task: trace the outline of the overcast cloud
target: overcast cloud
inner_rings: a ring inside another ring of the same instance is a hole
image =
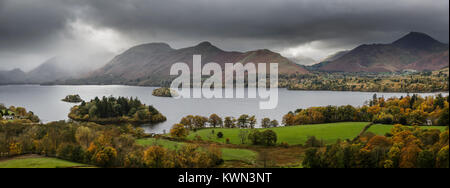
[[[180,0],[0,0],[0,69],[22,68],[26,71],[55,56],[75,57],[77,65],[84,62],[98,66],[107,62],[110,58],[134,45],[152,42],[165,42],[176,48],[194,45],[202,41],[208,41],[225,50],[237,50],[241,51],[267,48],[287,56],[302,55],[319,60],[339,50],[351,49],[363,43],[388,43],[411,31],[424,32],[445,43],[449,42],[449,0],[376,0],[333,0]]]

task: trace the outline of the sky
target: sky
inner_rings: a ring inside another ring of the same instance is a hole
[[[380,43],[389,43],[412,31],[423,32],[442,42],[449,43],[449,0],[443,0],[312,0],[0,0],[0,70],[9,70],[17,67],[27,71],[54,57],[65,57],[67,66],[96,68],[106,63],[115,56],[135,45],[154,42],[164,42],[176,49],[195,45],[203,41],[209,41],[219,48],[229,51],[246,51],[260,49],[270,49],[287,57],[304,56],[312,58],[318,61],[338,51],[352,49],[361,44]]]

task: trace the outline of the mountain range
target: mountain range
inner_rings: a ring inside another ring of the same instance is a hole
[[[449,45],[442,43],[423,33],[416,32],[412,32],[390,44],[365,44],[359,46],[340,57],[331,61],[326,61],[317,69],[321,71],[340,72],[396,72],[406,70],[414,70],[421,71],[441,69],[449,65]]]
[[[230,51],[225,51],[207,42],[203,42],[195,46],[178,49],[174,49],[166,43],[152,43],[135,46],[118,55],[101,68],[91,67],[78,67],[72,58],[54,58],[50,59],[31,71],[26,73],[18,69],[7,71],[0,71],[0,84],[21,84],[25,83],[40,84],[44,83],[67,84],[116,84],[143,85],[147,86],[167,84],[174,78],[168,75],[172,64],[179,62],[186,62],[192,70],[192,57],[196,54],[202,55],[202,64],[213,62],[220,64],[223,70],[225,63],[240,62],[244,64],[251,62],[256,63],[279,63],[279,74],[307,74],[311,71],[340,72],[397,72],[407,70],[425,71],[430,70],[438,70],[449,66],[449,45],[442,43],[423,33],[412,32],[389,44],[363,44],[350,51],[341,51],[329,56],[320,63],[309,66],[301,65],[310,60],[303,58],[291,59],[284,57],[278,53],[265,49],[244,52]],[[69,67],[68,63],[73,65]]]
[[[197,54],[202,55],[202,64],[213,62],[218,63],[224,71],[225,63],[235,63],[239,62],[245,64],[250,62],[257,63],[279,63],[279,73],[284,74],[305,74],[310,73],[304,67],[297,64],[279,54],[266,49],[244,52],[234,52],[225,51],[215,46],[208,42],[203,42],[195,46],[179,49],[173,49],[168,44],[162,43],[153,43],[136,46],[117,56],[103,67],[93,72],[86,77],[76,80],[69,80],[68,83],[75,84],[114,84],[151,85],[160,85],[171,80],[172,76],[169,76],[171,65],[178,62],[186,62],[192,71],[192,67],[193,55]]]
[[[77,66],[67,66],[68,61],[64,58],[58,57],[54,57],[44,62],[37,67],[28,72],[25,72],[19,69],[15,69],[8,71],[0,71],[0,84],[40,84],[58,81],[62,81],[73,78],[76,78],[85,73],[84,68],[73,68]]]

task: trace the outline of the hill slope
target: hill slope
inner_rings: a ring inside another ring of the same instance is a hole
[[[79,65],[80,61],[74,61],[69,58],[58,57],[54,57],[40,64],[40,65],[28,72],[24,72],[19,69],[14,69],[10,71],[0,71],[0,84],[42,84],[53,83],[59,81],[63,81],[67,79],[76,78],[81,75],[85,74],[91,70],[89,67],[84,67]]]
[[[77,75],[78,72],[74,70],[70,70],[66,68],[62,65],[62,60],[59,58],[54,57],[50,59],[43,63],[39,66],[27,73],[27,83],[41,83],[50,82],[58,80],[64,80],[72,77],[76,75]]]
[[[341,57],[319,68],[319,70],[324,71],[353,72],[394,72],[401,71],[405,69],[412,69],[421,71],[426,70],[437,70],[449,65],[448,52],[449,46],[438,41],[423,33],[412,32],[391,44],[381,44],[361,45],[347,53]]]
[[[19,69],[12,69],[14,70],[6,71],[0,71],[0,85],[5,84],[21,84],[25,83],[26,79],[26,73]]]
[[[202,64],[213,62],[220,64],[223,70],[226,63],[232,63],[241,62],[245,64],[250,62],[259,63],[279,63],[279,74],[285,74],[298,73],[305,74],[309,72],[307,70],[277,53],[272,52],[268,50],[259,50],[242,53],[243,52],[230,52],[222,50],[208,42],[203,42],[195,46],[179,49],[174,49],[164,43],[155,43],[140,45],[132,48],[117,56],[105,66],[93,72],[88,76],[82,79],[69,81],[73,83],[96,84],[122,84],[145,85],[158,85],[169,82],[171,78],[169,74],[172,64],[179,62],[187,63],[192,70],[193,55],[202,55]]]

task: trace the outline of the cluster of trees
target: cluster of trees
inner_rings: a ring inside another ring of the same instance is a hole
[[[222,162],[221,150],[214,146],[207,148],[200,148],[194,145],[188,145],[176,151],[169,151],[160,146],[145,147],[136,143],[136,139],[146,136],[142,128],[136,128],[132,125],[112,126],[104,126],[89,122],[81,123],[74,122],[68,123],[63,121],[44,124],[25,124],[18,121],[11,121],[7,122],[0,122],[0,157],[8,157],[26,154],[37,154],[50,157],[55,157],[66,160],[103,167],[150,168],[170,167],[179,168],[202,168],[213,167]]]
[[[209,118],[202,116],[196,116],[190,115],[182,118],[180,123],[190,130],[194,130],[209,127],[217,128],[215,127],[224,128],[253,128],[257,125],[257,121],[255,116],[251,116],[246,114],[240,115],[237,119],[233,117],[229,116],[222,118],[216,114],[212,114]],[[261,120],[261,127],[266,128],[275,127],[279,126],[279,122],[276,120],[270,120],[269,118],[265,118]]]
[[[83,101],[79,95],[78,94],[76,95],[69,95],[67,96],[63,99],[61,100],[65,102],[75,103],[79,103]]]
[[[115,98],[111,96],[109,97],[104,97],[100,99],[97,97],[93,100],[87,103],[83,101],[79,106],[74,106],[71,110],[69,117],[74,120],[79,121],[85,121],[98,123],[102,124],[115,123],[157,123],[161,122],[166,121],[166,117],[162,115],[159,111],[152,106],[147,106],[141,103],[141,101],[136,98],[131,97],[130,99],[122,97]]]
[[[263,118],[261,121],[261,127],[264,128],[270,128],[277,127],[279,126],[279,122],[276,120],[271,120],[268,118]]]
[[[161,87],[163,88],[158,88],[154,90],[153,90],[152,94],[153,96],[164,97],[177,97],[179,94],[175,91],[171,89],[166,87]]]
[[[276,133],[272,130],[265,130],[261,132],[260,130],[256,129],[254,129],[250,131],[244,129],[240,131],[239,136],[238,136],[241,141],[241,144],[245,144],[247,140],[248,141],[249,141],[254,145],[272,146],[276,145],[277,141],[277,137]],[[175,124],[170,131],[170,133],[171,137],[179,139],[184,139],[189,134],[189,130],[182,124]],[[223,135],[224,136],[222,132],[218,132],[217,135],[218,138],[223,138]],[[214,130],[212,130],[211,134],[214,134]],[[201,137],[197,139],[201,140]]]
[[[248,138],[254,146],[255,145],[274,146],[276,145],[277,141],[277,136],[275,132],[271,130],[267,130],[260,132],[262,131],[257,130],[253,130],[249,133]]]
[[[17,107],[11,106],[8,108],[2,104],[0,104],[0,121],[4,120],[3,117],[4,116],[10,116],[14,117],[15,120],[20,120],[25,123],[39,123],[40,121],[39,117],[35,115],[32,111],[27,111],[25,108],[21,107]]]
[[[339,141],[335,144],[327,146],[325,150],[320,150],[317,148],[310,148],[306,151],[303,166],[310,168],[449,168],[449,133],[448,129],[442,133],[438,130],[433,130],[421,129],[418,127],[410,128],[400,125],[396,125],[387,136],[377,136],[373,134],[367,133],[355,141]]]
[[[327,123],[351,121],[364,122],[370,122],[386,124],[419,125],[436,125],[447,126],[449,123],[449,97],[444,97],[440,95],[426,97],[424,98],[418,95],[415,95],[398,98],[390,98],[386,100],[382,97],[378,98],[376,95],[362,107],[354,107],[349,105],[345,106],[339,106],[313,107],[306,109],[298,109],[295,113],[290,112],[283,117],[283,124],[287,126],[295,125],[310,124]]]
[[[158,168],[203,168],[214,167],[223,163],[222,154],[220,148],[215,145],[211,145],[205,148],[194,144],[187,144],[176,150],[172,150],[166,149],[160,146],[151,146],[144,152],[144,156],[143,160],[145,164],[149,167]]]
[[[448,69],[445,71],[425,72],[409,74],[400,74],[394,73],[390,74],[364,73],[334,73],[316,72],[315,74],[305,75],[293,74],[295,75],[280,75],[279,82],[279,87],[285,87],[292,90],[321,90],[344,91],[384,92],[428,92],[449,91],[449,84]]]
[[[240,129],[238,136],[241,145],[242,144],[247,144],[249,140],[249,142],[254,145],[271,146],[275,146],[277,142],[277,134],[272,130],[267,130],[261,131],[257,129],[250,130],[246,129],[242,129],[241,131]],[[281,145],[287,145],[286,143],[282,143]]]

